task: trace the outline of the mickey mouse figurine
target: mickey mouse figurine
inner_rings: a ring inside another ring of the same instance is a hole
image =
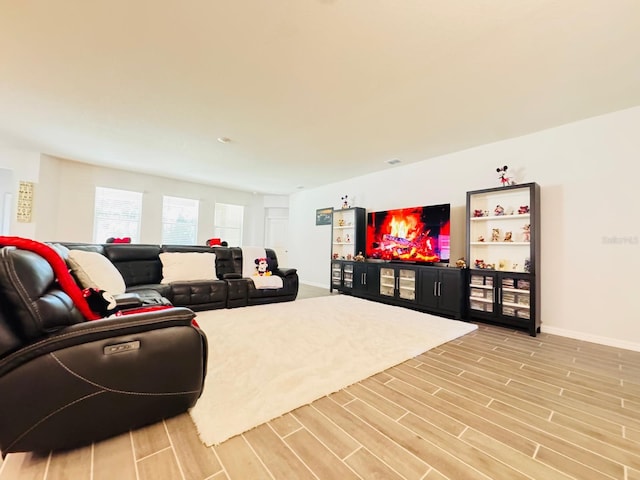
[[[511,178],[507,176],[507,174],[508,166],[504,165],[503,167],[499,167],[495,170],[500,174],[499,179],[501,183],[501,186],[505,186],[514,185],[515,183]]]

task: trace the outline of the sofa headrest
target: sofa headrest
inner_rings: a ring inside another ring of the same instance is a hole
[[[37,338],[54,331],[65,326],[86,321],[77,308],[71,298],[63,291],[57,285],[52,267],[42,256],[30,251],[17,249],[13,247],[2,247],[0,251],[0,303],[6,321],[12,322],[12,330],[25,339]]]
[[[104,250],[102,244],[93,244],[70,242],[53,242],[48,244],[54,248],[60,251],[60,247],[68,249],[80,250],[85,251],[96,252],[104,255]]]
[[[274,250],[269,248],[265,248],[265,252],[268,260],[270,271],[274,271],[278,269],[278,261],[277,256]]]
[[[170,252],[174,253],[185,252],[189,253],[193,252],[200,253],[214,253],[218,252],[219,248],[214,248],[207,246],[197,245],[193,246],[185,245],[162,245],[161,250],[163,252]]]
[[[217,274],[220,279],[224,278],[224,275],[234,273],[241,274],[243,262],[242,259],[242,250],[238,247],[216,247],[212,249],[216,254],[216,270]]]
[[[121,262],[154,260],[159,261],[159,254],[161,250],[159,245],[147,244],[107,244],[103,246],[105,254],[114,264]]]

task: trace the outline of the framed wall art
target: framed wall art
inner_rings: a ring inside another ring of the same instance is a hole
[[[19,186],[17,204],[17,221],[25,223],[31,222],[32,218],[33,202],[33,194],[34,186],[33,182],[20,181]]]
[[[328,208],[316,209],[316,225],[331,225],[332,221],[333,208],[329,207]]]

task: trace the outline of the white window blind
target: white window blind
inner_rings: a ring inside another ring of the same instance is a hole
[[[166,244],[185,245],[195,245],[197,241],[198,218],[199,204],[199,200],[168,196],[163,196],[162,235],[162,243]]]
[[[215,203],[214,233],[214,237],[219,238],[223,241],[227,242],[229,246],[242,246],[244,206],[219,203]]]
[[[111,237],[130,237],[134,243],[139,241],[142,207],[142,193],[138,192],[100,187],[96,187],[94,214],[94,230],[93,235],[95,243],[102,243]]]

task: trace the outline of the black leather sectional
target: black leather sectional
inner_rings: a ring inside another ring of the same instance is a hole
[[[0,247],[0,452],[3,457],[12,452],[35,451],[45,454],[50,450],[74,448],[182,413],[194,405],[202,393],[207,365],[208,344],[206,336],[193,322],[194,312],[188,308],[176,307],[87,321],[70,296],[58,285],[54,271],[46,259],[33,252],[12,247]],[[147,267],[141,265],[136,271],[142,276]]]
[[[123,276],[128,292],[138,294],[146,304],[170,302],[173,306],[184,306],[197,311],[291,301],[295,300],[300,285],[296,269],[279,267],[276,252],[272,249],[265,249],[271,272],[283,279],[283,287],[276,289],[257,289],[251,279],[242,277],[243,258],[241,247],[220,247],[144,244],[90,244],[65,242],[60,244],[68,248],[99,252],[107,257]],[[216,254],[216,268],[217,280],[202,280],[184,281],[162,284],[162,264],[159,254],[163,252],[212,252]]]

